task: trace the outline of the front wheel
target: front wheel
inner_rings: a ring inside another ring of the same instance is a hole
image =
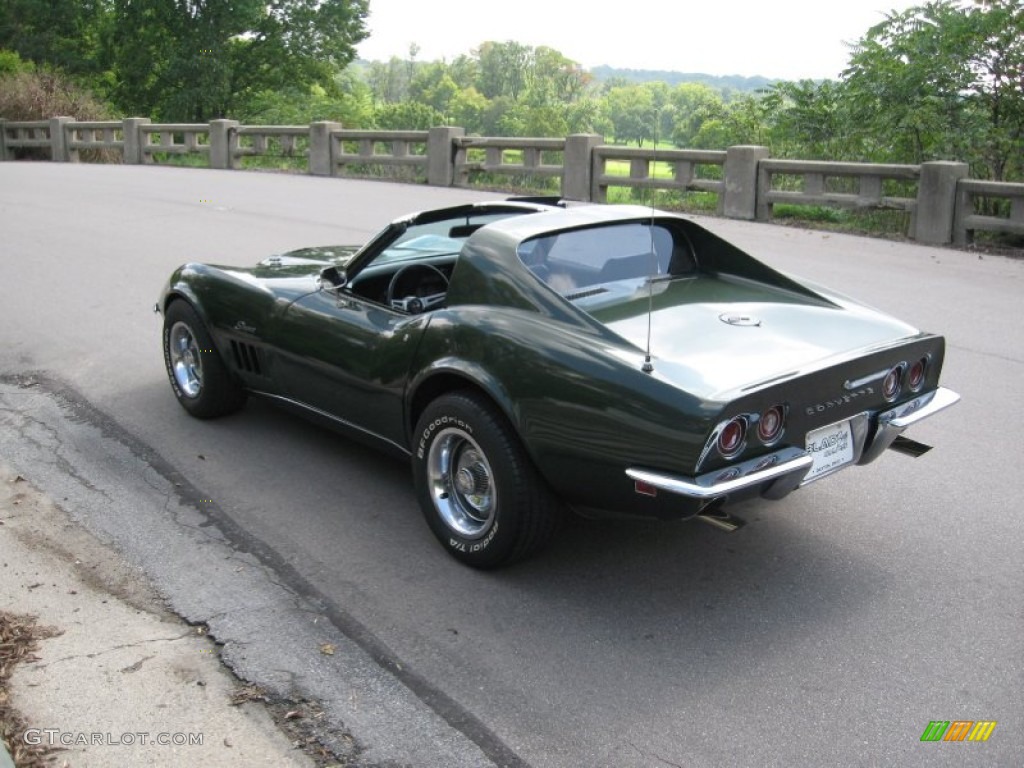
[[[537,472],[502,414],[483,398],[471,392],[456,392],[438,398],[425,409],[416,427],[413,463],[414,481],[420,504],[431,530],[450,554],[467,565],[486,569],[510,564],[534,554],[546,546],[557,529],[562,508]]]
[[[181,406],[195,417],[205,419],[218,417],[235,411],[245,403],[246,393],[232,377],[214,347],[211,336],[193,307],[183,300],[175,300],[167,307],[163,329],[163,347],[165,364],[172,389]]]

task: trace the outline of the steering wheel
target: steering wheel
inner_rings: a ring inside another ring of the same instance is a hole
[[[387,289],[386,298],[387,305],[394,309],[414,314],[418,314],[438,306],[444,302],[449,283],[448,279],[442,271],[433,265],[425,263],[415,263],[402,266],[392,277]],[[440,292],[435,290],[441,286]]]

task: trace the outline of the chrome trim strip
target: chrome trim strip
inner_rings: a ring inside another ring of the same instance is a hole
[[[357,431],[394,447],[407,456],[413,455],[409,449],[379,434],[348,421],[323,410],[299,401],[281,395],[273,394],[258,390],[250,389],[251,393],[261,397],[282,402],[313,413],[337,423],[347,428]]]
[[[628,468],[625,473],[633,480],[647,483],[661,490],[699,500],[708,500],[738,492],[763,483],[799,473],[800,479],[810,469],[813,459],[805,453],[799,452],[796,456],[773,466],[724,482],[713,484],[714,477],[719,476],[730,468],[720,469],[695,478],[670,475],[637,468]]]
[[[853,381],[847,380],[844,383],[844,388],[849,391],[857,389],[866,384],[883,377],[888,374],[891,368],[883,369],[885,370],[870,374]]]

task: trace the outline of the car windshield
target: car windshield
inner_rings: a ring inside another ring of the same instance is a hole
[[[416,259],[447,254],[455,254],[460,251],[463,243],[470,234],[486,224],[520,213],[520,211],[504,211],[484,214],[461,215],[456,218],[409,225],[405,231],[379,254],[374,261],[378,264],[409,259]]]
[[[632,222],[567,231],[526,241],[519,246],[518,255],[525,265],[550,287],[570,299],[607,291],[607,287],[598,291],[596,287],[618,282],[641,283],[650,278],[691,273],[695,266],[688,244],[684,241],[677,244],[674,232],[662,225],[645,222]]]

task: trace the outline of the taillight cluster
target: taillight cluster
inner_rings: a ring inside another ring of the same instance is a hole
[[[744,447],[748,423],[745,417],[739,416],[732,419],[723,426],[719,434],[717,445],[719,454],[725,458],[731,458],[737,455]]]
[[[786,409],[782,404],[776,404],[767,408],[759,414],[742,415],[732,418],[720,427],[716,444],[717,450],[720,456],[727,459],[737,456],[746,446],[748,432],[752,431],[761,444],[767,446],[775,444],[781,437],[785,428]]]
[[[920,391],[925,382],[928,369],[929,360],[927,356],[921,358],[910,364],[900,363],[888,371],[882,383],[882,394],[886,401],[891,402],[897,399],[905,387],[909,392],[914,393]]]
[[[785,414],[783,406],[779,405],[775,405],[763,411],[758,422],[758,438],[763,444],[768,445],[775,443],[782,434],[784,426]]]
[[[911,392],[916,392],[920,390],[925,382],[929,362],[927,357],[922,357],[910,366],[907,375],[907,386]]]

